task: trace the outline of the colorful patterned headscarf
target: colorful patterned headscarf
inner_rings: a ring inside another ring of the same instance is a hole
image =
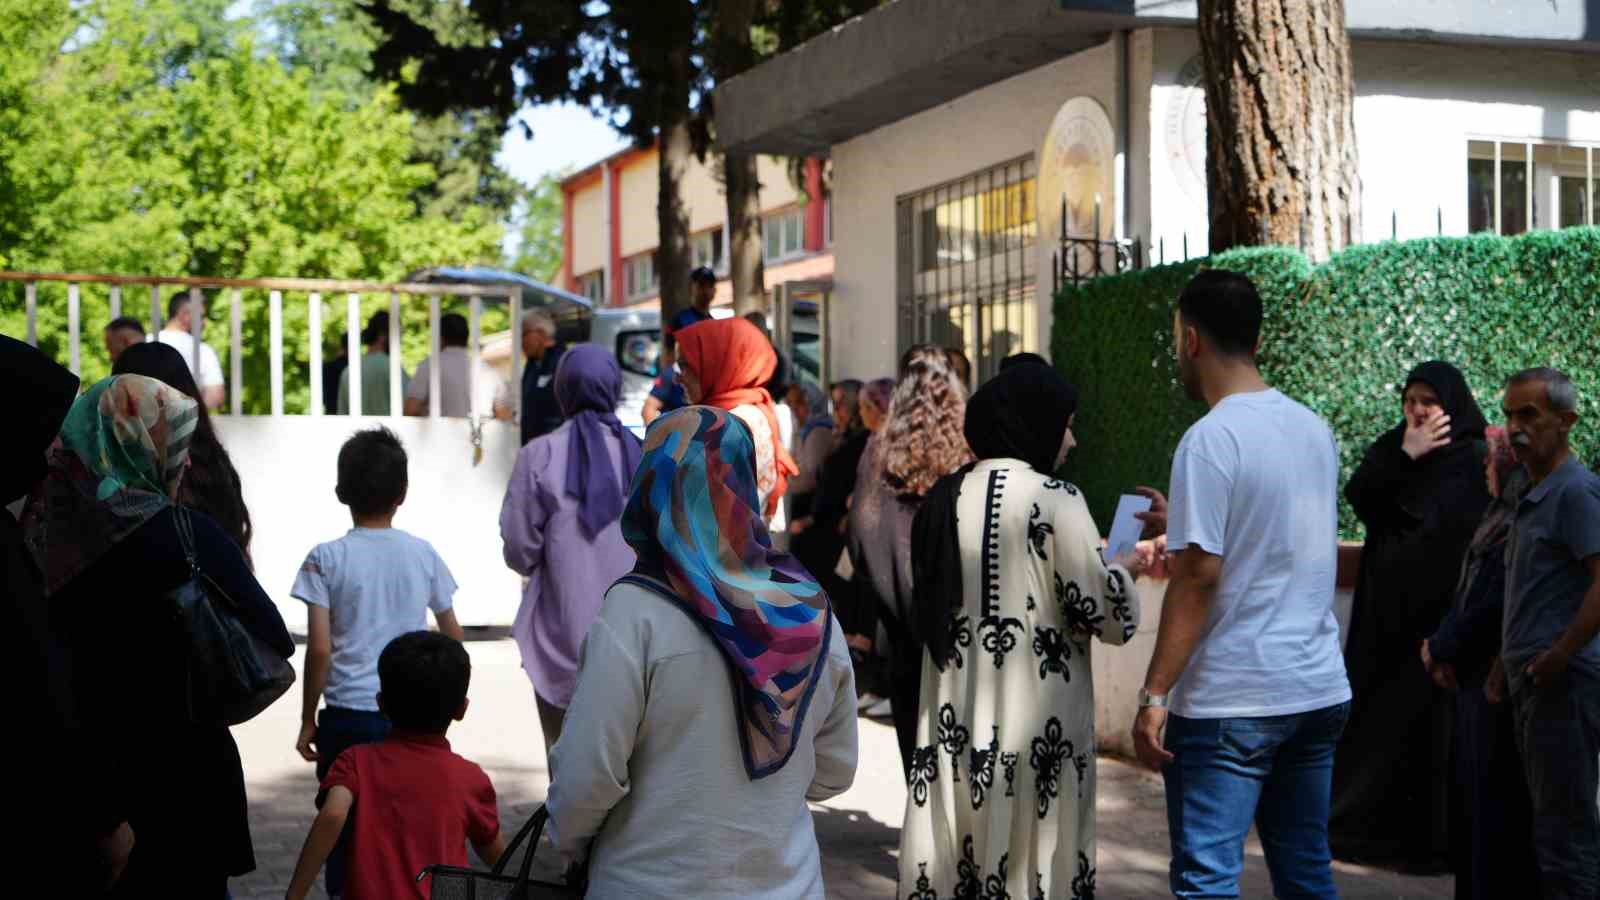
[[[649,429],[622,523],[623,537],[638,555],[638,573],[664,581],[678,603],[704,627],[728,659],[735,674],[741,745],[749,777],[759,779],[781,769],[791,756],[828,651],[832,612],[826,593],[802,565],[791,556],[774,551],[757,500],[754,444],[747,426],[720,409],[695,405],[661,417]]]
[[[46,580],[46,593],[53,593],[92,564],[113,546],[168,506],[182,475],[199,412],[194,400],[154,378],[125,374],[100,381],[74,403],[51,450],[47,476],[33,494],[23,515],[27,543]]]

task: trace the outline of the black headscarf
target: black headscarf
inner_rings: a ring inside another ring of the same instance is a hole
[[[1431,361],[1420,364],[1411,371],[1401,389],[1402,393],[1414,384],[1426,384],[1434,390],[1445,413],[1451,417],[1450,437],[1451,443],[1484,439],[1488,424],[1461,372],[1451,364],[1441,361]],[[1406,425],[1403,420],[1397,429],[1402,440]]]
[[[46,471],[45,452],[53,441],[78,392],[79,379],[36,348],[0,334],[0,364],[15,425],[10,437],[0,444],[0,504],[8,504],[25,495],[44,478]]]
[[[1052,368],[1028,359],[1006,367],[968,400],[963,432],[977,460],[1016,458],[1043,475],[1053,472],[1071,418],[1078,406],[1077,390]],[[971,464],[937,482],[914,517],[912,532],[913,600],[911,614],[913,631],[941,672],[952,654],[951,616],[961,607],[963,585],[957,512],[961,482],[972,469]]]

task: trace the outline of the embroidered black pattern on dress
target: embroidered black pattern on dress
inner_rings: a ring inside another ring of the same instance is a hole
[[[1055,587],[1058,603],[1062,617],[1067,622],[1069,631],[1073,636],[1083,638],[1100,634],[1104,621],[1104,616],[1100,613],[1093,597],[1084,593],[1075,582],[1064,582],[1059,573],[1055,573]]]
[[[988,790],[993,786],[996,760],[998,753],[998,725],[993,726],[992,740],[987,749],[973,748],[970,753],[969,764],[969,786],[974,810],[982,809]]]
[[[937,748],[933,745],[913,748],[910,770],[909,785],[913,801],[918,807],[926,806],[930,784],[937,781],[939,767]]]
[[[965,726],[958,723],[953,706],[947,702],[940,708],[938,731],[938,743],[951,758],[951,776],[953,782],[960,782],[959,765],[960,756],[966,749],[969,738],[969,731]]]
[[[932,887],[926,871],[927,863],[919,863],[919,874],[913,891],[907,895],[906,900],[938,900],[938,894]]]
[[[957,864],[957,883],[955,887],[955,897],[959,900],[977,900],[981,886],[980,872],[974,856],[973,838],[970,834],[963,838],[962,858]]]
[[[989,875],[985,878],[983,892],[980,896],[980,900],[1011,900],[1006,886],[1009,852],[1000,856],[997,865],[997,872]]]
[[[1032,739],[1030,765],[1035,771],[1038,817],[1043,820],[1048,814],[1050,801],[1059,796],[1059,781],[1063,771],[1063,763],[1074,755],[1073,743],[1063,737],[1061,720],[1053,716],[1047,720],[1044,735]]]
[[[1052,490],[1060,490],[1065,492],[1072,496],[1077,496],[1080,492],[1073,484],[1057,479],[1052,478],[1046,480],[1042,485],[1045,489]]]
[[[986,615],[979,624],[982,650],[991,655],[994,666],[997,670],[1002,668],[1005,656],[1015,649],[1017,642],[1017,635],[1012,633],[1013,628],[1017,633],[1025,633],[1024,627],[1019,619],[994,615]]]
[[[987,488],[981,543],[981,573],[980,622],[998,614],[1000,595],[1000,543],[999,524],[1001,516],[1001,499],[1004,491],[1007,474],[1005,470],[990,471]]]
[[[1130,640],[1136,631],[1133,609],[1129,602],[1126,586],[1121,573],[1115,570],[1108,572],[1106,601],[1110,605],[1112,619],[1122,625],[1124,643]]]
[[[1000,762],[1003,770],[1006,783],[1005,797],[1015,797],[1014,784],[1017,766],[1019,761],[1019,754],[1015,752],[1002,752],[1000,756]]]
[[[1072,761],[1076,772],[1079,789],[1081,795],[1081,788],[1085,780],[1089,764],[1088,754],[1085,752],[1072,757]],[[1069,754],[1071,751],[1071,744],[1068,742]]]
[[[1039,658],[1039,678],[1045,681],[1051,673],[1061,674],[1063,681],[1070,683],[1071,678],[1068,663],[1072,655],[1072,644],[1059,629],[1045,626],[1035,626],[1034,632],[1033,649],[1035,656]]]
[[[1033,504],[1027,529],[1027,535],[1030,554],[1042,561],[1048,561],[1046,547],[1054,532],[1053,525],[1048,522],[1041,521],[1042,511],[1037,503]]]
[[[1071,900],[1094,900],[1096,870],[1090,865],[1086,854],[1080,851],[1078,855],[1078,873],[1071,883]]]
[[[1026,610],[1030,612],[1036,611],[1037,607],[1037,602],[1032,594],[1028,594],[1026,598]]]
[[[952,662],[956,669],[964,668],[964,656],[962,652],[962,648],[971,646],[973,639],[972,631],[970,625],[970,617],[958,610],[952,616],[951,632],[952,636]]]
[[[1042,873],[1036,871],[1034,885],[1034,889],[1029,900],[1045,900],[1045,891],[1042,884]]]

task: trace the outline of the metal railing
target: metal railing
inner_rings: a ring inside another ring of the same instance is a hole
[[[205,325],[202,289],[230,290],[229,412],[243,415],[244,389],[243,291],[268,291],[270,383],[270,414],[284,415],[284,294],[306,295],[310,394],[309,416],[322,416],[322,323],[323,295],[346,294],[349,408],[359,414],[361,402],[361,304],[363,296],[377,294],[389,297],[389,415],[400,416],[403,405],[401,347],[401,295],[428,298],[430,360],[440,359],[440,298],[447,295],[469,298],[469,417],[476,427],[483,411],[478,409],[478,379],[481,360],[480,325],[483,299],[504,299],[509,305],[513,341],[521,332],[522,292],[519,286],[452,283],[394,283],[336,279],[262,278],[247,279],[170,276],[0,271],[0,281],[23,284],[27,343],[38,345],[38,288],[41,283],[64,283],[67,287],[66,309],[68,367],[75,373],[82,373],[82,284],[109,285],[109,322],[122,316],[125,288],[149,286],[150,336],[160,332],[162,324],[161,288],[188,288],[194,346],[192,359],[199,360]],[[436,361],[429,366],[428,417],[440,417],[441,367]],[[511,401],[514,414],[520,413],[521,356],[511,353]]]
[[[1052,283],[1057,292],[1069,284],[1075,286],[1104,275],[1115,274],[1143,267],[1142,247],[1137,239],[1101,239],[1101,202],[1098,194],[1094,201],[1092,236],[1076,236],[1069,234],[1066,196],[1061,197],[1060,230],[1057,249],[1052,253]]]

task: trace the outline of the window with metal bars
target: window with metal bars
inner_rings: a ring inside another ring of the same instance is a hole
[[[1036,183],[1032,157],[1023,157],[972,174],[897,200],[897,269],[898,343],[902,353],[913,344],[928,343],[962,350],[972,362],[978,383],[992,377],[1004,356],[1038,348],[1035,300]]]

